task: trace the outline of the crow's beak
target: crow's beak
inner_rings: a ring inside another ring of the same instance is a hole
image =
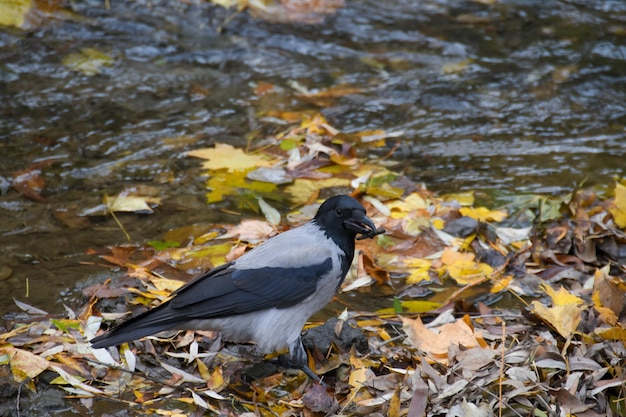
[[[372,238],[379,234],[384,233],[384,229],[377,230],[376,227],[370,218],[367,217],[363,212],[354,210],[352,213],[352,216],[344,221],[346,228],[356,233],[362,235],[356,238],[359,239]]]

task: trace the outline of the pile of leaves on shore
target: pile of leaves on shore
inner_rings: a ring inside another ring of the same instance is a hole
[[[17,305],[31,316],[0,334],[0,362],[4,371],[29,390],[37,390],[46,380],[89,408],[97,398],[127,404],[130,415],[200,415],[208,410],[221,415],[304,416],[342,415],[431,416],[626,416],[626,186],[619,181],[602,191],[581,189],[560,197],[533,196],[516,198],[503,208],[481,207],[471,193],[437,196],[395,171],[390,156],[371,161],[356,157],[364,149],[379,146],[399,133],[365,132],[350,134],[339,132],[318,115],[263,141],[247,151],[223,144],[189,153],[206,161],[208,203],[248,217],[237,225],[217,224],[208,229],[188,227],[166,233],[160,241],[92,251],[119,272],[110,279],[84,289],[85,305],[58,318],[23,303]],[[299,372],[275,366],[272,358],[257,358],[247,346],[229,344],[213,332],[171,332],[109,349],[91,349],[88,340],[115,321],[157,305],[193,275],[237,257],[273,235],[310,219],[322,199],[336,193],[351,193],[362,201],[377,226],[388,231],[372,240],[357,242],[357,256],[334,309],[334,321],[310,323],[308,344],[311,365],[327,386],[318,385]],[[130,211],[158,206],[158,200],[124,193],[106,200],[109,211]],[[366,309],[370,296],[379,307]]]

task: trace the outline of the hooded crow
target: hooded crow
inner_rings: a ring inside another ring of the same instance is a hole
[[[323,203],[312,220],[303,225],[275,236],[233,261],[215,268],[193,280],[174,292],[169,300],[91,340],[92,348],[103,348],[134,340],[166,330],[219,330],[225,339],[235,342],[254,342],[259,353],[269,353],[289,348],[287,365],[302,369],[310,376],[316,378],[307,365],[307,357],[300,338],[302,329],[306,321],[329,302],[344,280],[354,256],[355,238],[372,238],[381,232],[367,216],[364,207],[351,196],[339,195],[330,198]]]

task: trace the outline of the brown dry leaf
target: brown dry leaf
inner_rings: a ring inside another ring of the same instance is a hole
[[[233,236],[237,236],[241,241],[255,244],[266,240],[275,233],[275,229],[267,221],[256,220],[250,219],[252,220],[245,220],[237,225],[228,227],[228,232],[227,237]]]
[[[597,269],[594,275],[594,283],[592,297],[594,303],[594,307],[599,313],[599,319],[604,323],[611,325],[615,325],[620,315],[624,309],[626,301],[624,292],[610,279],[603,270]]]
[[[41,176],[41,170],[30,168],[25,170],[19,171],[13,173],[13,187],[23,196],[35,201],[42,202],[47,202],[47,199],[40,194],[44,187],[45,183],[44,179]]]
[[[0,356],[6,355],[10,364],[11,370],[17,383],[18,382],[22,382],[26,379],[32,379],[39,375],[42,372],[49,368],[50,362],[43,358],[28,351],[16,348],[12,346],[7,346],[3,347],[0,347]]]
[[[111,255],[101,255],[101,258],[111,263],[112,264],[124,267],[131,263],[130,258],[136,248],[128,246],[129,247],[111,247]]]
[[[409,405],[408,412],[408,416],[413,417],[423,417],[426,412],[426,408],[428,404],[428,395],[429,389],[427,383],[421,378],[416,378],[414,385],[415,389],[414,393]]]
[[[414,320],[406,318],[402,318],[403,324],[403,329],[412,345],[424,352],[430,358],[434,359],[443,364],[448,364],[448,351],[451,345],[461,346],[465,348],[483,347],[486,345],[482,337],[482,333],[474,329],[463,319],[459,319],[452,323],[447,323],[434,329],[428,329],[419,317]]]
[[[325,388],[319,384],[310,384],[306,391],[302,397],[302,400],[304,407],[314,413],[322,413],[326,415],[332,414],[337,407],[337,401],[332,396],[328,394]]]

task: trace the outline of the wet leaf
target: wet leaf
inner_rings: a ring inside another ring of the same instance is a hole
[[[110,212],[126,212],[149,213],[153,212],[151,205],[159,205],[161,201],[160,197],[146,196],[136,195],[126,191],[116,196],[104,196],[104,204]]]
[[[320,190],[325,188],[350,186],[350,180],[345,178],[329,178],[325,179],[314,180],[302,179],[296,179],[293,184],[286,187],[285,190],[291,196],[290,200],[295,204],[300,206],[303,205],[310,204],[312,199],[315,200],[314,196],[318,195]]]
[[[291,183],[294,179],[289,175],[287,174],[286,170],[282,168],[271,167],[262,167],[251,171],[247,173],[247,178],[251,180],[271,183],[276,184],[284,184]]]
[[[68,55],[62,61],[63,65],[74,71],[81,72],[86,75],[91,76],[101,73],[103,67],[112,65],[113,59],[108,55],[94,48],[82,48],[79,52]]]
[[[28,379],[32,379],[34,378],[50,367],[50,362],[43,358],[28,351],[12,347],[13,346],[7,346],[5,347],[0,347],[0,356],[6,355],[16,382],[22,382]]]
[[[272,183],[257,181],[252,181],[247,179],[247,170],[224,170],[213,172],[207,183],[207,187],[210,191],[207,195],[207,203],[213,203],[223,201],[226,196],[239,195],[241,192],[250,191],[263,194],[269,194],[273,192],[277,189],[277,185]]]
[[[211,170],[218,170],[225,169],[229,172],[242,171],[246,171],[246,173],[251,169],[261,167],[267,167],[271,166],[271,161],[265,156],[261,154],[255,154],[245,153],[240,149],[234,147],[228,144],[216,143],[214,148],[206,148],[189,151],[186,155],[206,160],[202,165],[204,169]]]
[[[267,220],[271,225],[276,226],[281,223],[281,213],[265,201],[262,197],[258,197],[257,199],[261,210],[265,216]]]
[[[44,188],[45,182],[41,174],[41,170],[37,168],[31,168],[13,173],[13,186],[19,193],[28,198],[40,202],[45,202],[48,200],[40,194]]]
[[[22,27],[25,21],[25,17],[31,7],[32,1],[30,0],[0,0],[0,25],[5,26],[11,26],[19,28]]]
[[[17,306],[22,310],[30,314],[35,315],[46,315],[49,313],[45,311],[18,300],[14,298],[14,301]]]
[[[431,301],[413,300],[409,300],[401,301],[396,299],[394,302],[394,308],[382,309],[376,311],[376,314],[383,315],[396,314],[403,313],[408,314],[423,313],[432,311],[442,307],[441,303]]]

